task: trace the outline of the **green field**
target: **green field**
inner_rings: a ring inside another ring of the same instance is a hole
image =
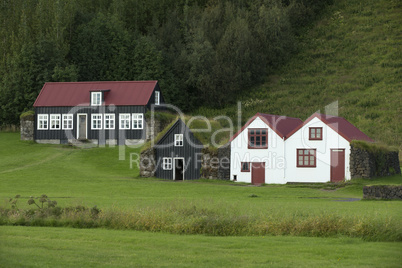
[[[125,160],[118,160],[122,147],[82,149],[58,145],[45,145],[19,141],[19,133],[0,133],[0,145],[2,157],[0,164],[0,208],[11,208],[8,199],[20,194],[17,204],[19,210],[29,209],[27,202],[30,196],[48,195],[51,200],[56,200],[59,207],[78,206],[92,207],[96,205],[103,212],[91,230],[83,218],[71,220],[67,218],[59,219],[59,226],[54,219],[21,224],[16,218],[0,226],[1,266],[92,266],[96,265],[115,266],[234,266],[256,266],[260,265],[287,266],[380,266],[397,267],[402,259],[400,253],[402,233],[402,203],[398,201],[361,201],[345,202],[349,198],[362,198],[362,185],[371,184],[402,184],[402,175],[368,181],[360,179],[336,186],[329,184],[303,185],[268,185],[259,187],[229,182],[207,180],[176,182],[154,179],[138,178],[138,168],[130,169],[130,153],[136,153],[141,149],[125,148]],[[42,227],[8,226],[4,225],[25,225],[83,227],[87,229]],[[197,232],[206,235],[190,235]],[[153,232],[141,232],[137,230],[147,230]]]
[[[84,230],[80,229],[60,228],[8,227],[1,226],[0,231],[0,267],[7,267],[152,267],[193,267],[321,267],[399,267],[402,260],[400,254],[401,244],[386,242],[364,242],[359,239],[343,238],[311,238],[289,237],[214,237],[189,235],[185,236],[158,233],[96,229]]]

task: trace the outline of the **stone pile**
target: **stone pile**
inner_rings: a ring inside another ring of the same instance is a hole
[[[156,168],[155,163],[156,163],[155,158],[155,149],[152,147],[148,149],[141,152],[140,159],[140,176],[143,177],[154,177],[155,175]]]

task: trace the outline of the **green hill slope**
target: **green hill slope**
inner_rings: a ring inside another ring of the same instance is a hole
[[[299,52],[289,63],[277,70],[275,75],[268,77],[265,83],[251,90],[245,90],[242,97],[243,123],[256,112],[260,112],[299,117],[304,120],[316,111],[325,112],[324,106],[338,100],[339,110],[339,116],[344,117],[374,139],[390,145],[400,146],[402,142],[402,118],[401,111],[402,89],[402,58],[401,54],[402,28],[402,2],[385,0],[345,0],[337,2],[326,10],[326,14],[317,22],[315,26],[301,37],[301,47]],[[235,119],[237,107],[233,106],[222,110],[199,109],[197,112],[210,116],[220,113],[225,113]]]

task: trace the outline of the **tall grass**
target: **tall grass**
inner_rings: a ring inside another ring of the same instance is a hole
[[[361,238],[368,241],[402,241],[402,228],[397,220],[390,218],[386,220],[367,217],[342,216],[330,213],[309,215],[308,213],[285,214],[271,211],[259,215],[253,214],[241,214],[233,208],[219,208],[198,207],[194,205],[180,205],[173,203],[158,207],[152,207],[140,209],[126,210],[115,208],[101,211],[96,208],[89,209],[81,206],[64,208],[55,208],[40,210],[17,210],[1,209],[0,225],[43,226],[85,228],[97,228],[120,229],[157,232],[166,232],[176,234],[197,234],[217,236],[240,236],[283,235],[317,237],[336,237],[341,236]]]

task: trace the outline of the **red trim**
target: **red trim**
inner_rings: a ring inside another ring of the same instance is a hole
[[[268,128],[249,128],[248,131],[248,149],[267,149],[268,147]],[[259,140],[260,146],[256,146],[257,138],[261,139]],[[262,146],[262,141],[264,136],[265,138],[265,144],[266,145]],[[253,140],[254,145],[252,145],[251,139],[253,136],[254,140],[254,142]],[[264,131],[267,133],[263,134],[262,135],[262,131]],[[258,133],[257,135],[257,131],[260,131],[259,135]],[[250,133],[253,131],[254,131],[254,133]]]
[[[250,172],[250,162],[241,162],[241,172]],[[246,163],[248,168],[249,169],[243,169],[243,168]]]
[[[321,127],[309,127],[309,140],[322,140],[323,138],[323,128]],[[317,130],[320,129],[320,137],[317,137]],[[315,130],[315,134],[314,132],[315,137],[313,139],[312,134],[312,130]]]
[[[301,148],[296,150],[296,159],[297,167],[316,167],[316,149],[309,149]],[[313,156],[314,158],[314,163],[312,166],[310,163],[310,156]],[[303,157],[303,163],[301,166],[299,163],[299,156]],[[306,165],[304,164],[305,158],[306,156],[307,158],[308,164]],[[308,150],[310,152],[309,153],[305,154],[304,150]],[[299,154],[299,151],[302,151],[302,154]],[[313,152],[313,154],[310,153],[312,150]]]

